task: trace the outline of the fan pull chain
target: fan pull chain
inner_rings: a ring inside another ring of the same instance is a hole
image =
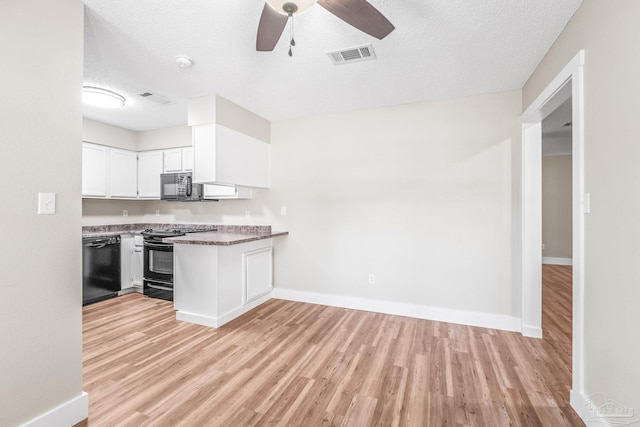
[[[290,44],[288,54],[291,58],[293,56],[292,47],[295,46],[294,33],[293,14],[289,12],[290,24]]]

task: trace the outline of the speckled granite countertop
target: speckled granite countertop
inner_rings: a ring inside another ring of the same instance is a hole
[[[220,245],[226,246],[275,237],[289,234],[286,232],[272,232],[271,226],[231,225],[207,224],[191,224],[139,223],[137,224],[123,224],[109,225],[87,226],[82,226],[82,236],[86,237],[109,236],[140,233],[146,229],[161,229],[172,230],[177,229],[204,230],[208,230],[215,227],[218,231],[210,232],[191,233],[184,236],[175,237],[163,239],[168,242],[183,244]]]
[[[219,231],[220,232],[207,232],[188,234],[184,236],[172,237],[163,239],[163,242],[178,244],[210,245],[225,246],[238,244],[280,236],[287,235],[289,232],[271,232],[271,231],[264,233],[235,233]]]

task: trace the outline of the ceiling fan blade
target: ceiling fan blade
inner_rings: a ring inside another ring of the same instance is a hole
[[[336,16],[354,27],[376,38],[382,39],[392,32],[395,28],[387,18],[369,3],[365,0],[318,0],[317,3]]]
[[[272,51],[277,43],[286,25],[288,18],[288,16],[278,13],[266,3],[265,4],[260,20],[257,33],[256,46],[256,51]]]

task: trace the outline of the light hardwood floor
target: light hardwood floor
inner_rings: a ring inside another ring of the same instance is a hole
[[[583,426],[568,404],[571,350],[570,341],[570,267],[544,266],[544,340],[529,339],[515,333],[273,299],[218,330],[176,321],[171,303],[132,294],[84,307],[84,390],[89,393],[90,406],[88,426],[356,426]]]

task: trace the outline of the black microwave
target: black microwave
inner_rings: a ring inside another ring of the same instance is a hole
[[[180,173],[166,173],[160,175],[161,185],[161,200],[176,201],[199,201],[203,200],[203,184],[196,184],[192,182],[192,174],[189,172],[182,172]]]

